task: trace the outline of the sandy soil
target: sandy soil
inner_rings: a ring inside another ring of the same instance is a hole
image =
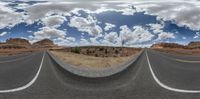
[[[39,49],[0,49],[0,56],[7,56],[19,54],[29,53],[37,51],[39,51]]]
[[[72,65],[85,67],[92,68],[96,68],[109,67],[114,66],[121,63],[125,62],[131,58],[132,57],[134,56],[124,57],[98,57],[90,56],[79,54],[77,54],[69,52],[55,51],[51,51],[51,53],[55,55],[57,57],[62,61],[65,63],[72,64]]]
[[[167,48],[163,49],[153,49],[155,50],[167,53],[171,54],[184,55],[189,55],[196,56],[200,56],[200,49],[188,49],[174,48]]]

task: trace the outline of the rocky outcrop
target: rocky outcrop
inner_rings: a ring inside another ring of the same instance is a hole
[[[19,46],[30,47],[31,44],[30,44],[28,40],[19,38],[11,38],[6,40],[6,44],[10,44]]]
[[[49,39],[45,39],[38,41],[32,44],[32,47],[37,48],[46,48],[44,49],[52,48],[56,46],[53,41],[52,41]]]
[[[25,49],[30,48],[31,45],[28,40],[19,38],[9,38],[11,39],[7,39],[6,42],[0,43],[0,49]]]
[[[200,48],[200,40],[199,42],[197,41],[195,42],[190,42],[188,45],[189,48]]]
[[[0,49],[6,49],[4,50],[9,49],[26,49],[27,47],[14,44],[0,43]]]
[[[185,45],[181,45],[176,43],[160,43],[154,44],[150,47],[153,48],[157,49],[161,48],[159,49],[164,48],[178,48],[191,49],[200,49],[200,41],[196,41],[194,42],[195,41],[191,42],[187,45],[183,46]]]
[[[157,43],[159,44],[154,44],[150,47],[153,48],[188,48],[186,46],[175,43]]]
[[[9,38],[11,39],[7,39],[5,43],[1,43],[3,44],[6,45],[4,44],[15,45],[28,47],[27,46],[44,47],[49,46],[54,46],[53,40],[52,42],[50,39],[44,39],[40,41],[38,41],[34,43],[31,45],[28,40],[19,38]]]
[[[0,43],[0,49],[30,49],[28,48],[33,49],[37,48],[42,49],[48,49],[58,47],[53,43],[54,42],[48,39],[44,39],[40,41],[38,41],[32,44],[30,44],[28,40],[19,38],[9,38],[11,39],[7,39],[6,42],[4,42]]]

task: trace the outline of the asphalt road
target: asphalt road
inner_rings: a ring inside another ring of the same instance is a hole
[[[41,52],[37,53],[34,53],[29,55],[21,56],[13,56],[16,58],[7,57],[5,57],[10,59],[8,60],[0,61],[0,92],[0,94],[2,90],[8,90],[17,88],[23,86],[31,81],[34,77],[39,68],[40,64],[42,58],[39,57],[43,57],[42,56]],[[3,57],[4,59],[6,58],[4,57]]]
[[[19,60],[14,62],[0,63],[0,99],[200,99],[200,92],[197,91],[200,90],[200,83],[198,78],[200,71],[200,64],[187,61],[183,62],[175,60],[174,61],[175,57],[171,57],[161,53],[148,50],[150,51],[144,52],[138,59],[125,70],[117,74],[104,78],[96,78],[94,79],[77,76],[69,72],[62,68],[56,63],[52,59],[47,53],[45,54],[41,52],[36,53],[23,60]],[[11,89],[18,89],[10,92],[6,92],[4,91]],[[11,69],[12,66],[15,69]],[[187,59],[185,56],[184,59]],[[188,59],[191,59],[189,56]],[[5,68],[9,67],[9,69]]]
[[[10,63],[11,60],[16,61],[14,60],[18,60],[31,56],[32,54],[36,54],[34,53],[26,53],[24,54],[15,55],[9,56],[0,56],[0,61],[1,63],[7,61],[9,61]]]

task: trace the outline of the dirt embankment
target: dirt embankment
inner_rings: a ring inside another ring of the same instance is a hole
[[[96,57],[98,56],[93,56],[81,54],[71,52],[61,51],[51,51],[51,53],[57,57],[63,62],[67,64],[69,64],[82,67],[93,68],[101,68],[115,66],[127,61],[135,55],[140,52],[139,50],[135,50],[134,54],[131,54],[127,56],[121,57],[117,56],[119,57],[111,57],[113,56],[105,57],[100,56]]]

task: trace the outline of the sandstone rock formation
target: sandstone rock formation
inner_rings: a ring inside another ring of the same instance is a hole
[[[19,38],[9,38],[11,39],[7,39],[6,42],[7,44],[11,44],[16,45],[23,46],[27,47],[31,45],[28,40]]]
[[[189,48],[200,48],[200,40],[199,42],[197,41],[195,42],[190,42],[188,45]]]
[[[27,47],[13,44],[1,43],[0,44],[0,49],[26,49]]]
[[[19,38],[9,38],[11,39],[7,39],[6,42],[0,43],[0,49],[25,49],[30,48],[31,45],[28,40]]]
[[[49,39],[44,39],[40,41],[38,41],[32,44],[32,47],[37,48],[46,48],[44,49],[52,48],[56,46],[53,41],[52,41]]]
[[[153,48],[188,48],[186,46],[175,43],[156,43],[158,44],[154,44],[150,47]]]

